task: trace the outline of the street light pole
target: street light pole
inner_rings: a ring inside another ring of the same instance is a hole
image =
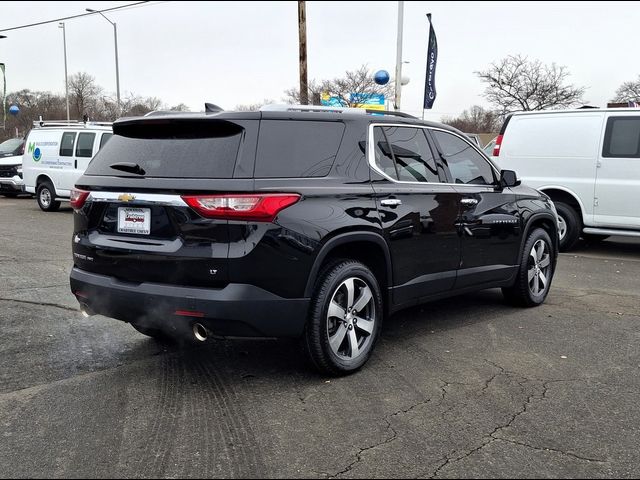
[[[116,23],[109,20],[101,11],[88,8],[86,8],[86,12],[98,13],[113,26],[114,32],[115,58],[116,77],[117,99],[117,107],[118,115],[120,112],[120,108],[121,104],[120,97],[119,67],[118,56],[117,31],[117,27]]]
[[[403,23],[404,1],[398,1],[398,15],[397,38],[397,54],[396,61],[395,84],[395,92],[394,107],[397,111],[400,109],[401,99],[402,77],[402,53],[403,31]]]
[[[66,38],[66,30],[64,21],[59,23],[59,28],[62,28],[63,34],[64,56],[65,80],[65,87],[66,95],[65,93],[66,103],[66,109],[67,121],[70,122],[69,98],[68,87],[68,78],[67,61]]]

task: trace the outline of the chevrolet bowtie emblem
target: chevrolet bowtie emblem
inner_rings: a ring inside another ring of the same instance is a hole
[[[136,197],[134,195],[126,193],[127,194],[122,194],[118,196],[118,200],[124,202],[129,202],[135,200]]]

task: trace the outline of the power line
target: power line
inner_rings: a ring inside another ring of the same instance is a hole
[[[141,1],[129,4],[116,7],[112,7],[107,9],[75,15],[56,19],[39,22],[30,24],[13,27],[5,29],[0,29],[0,32],[4,32],[37,26],[46,24],[53,23],[86,16],[93,15],[99,12],[107,12],[138,6],[149,3],[149,0],[145,1]]]

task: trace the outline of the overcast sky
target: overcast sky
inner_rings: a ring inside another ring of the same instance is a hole
[[[438,120],[445,115],[457,115],[473,104],[488,106],[481,95],[485,87],[473,73],[510,54],[521,54],[566,66],[571,73],[570,82],[587,88],[585,99],[594,105],[604,106],[622,82],[636,79],[640,73],[637,48],[639,41],[640,3],[596,2],[405,2],[404,43],[404,72],[411,80],[403,89],[402,110],[421,115],[428,31],[427,13],[432,12],[439,45],[436,85],[438,94],[433,110],[427,112],[426,118]],[[227,109],[268,99],[281,100],[285,89],[298,85],[297,2],[183,2],[167,1],[116,11],[107,15],[117,23],[122,97],[129,92],[145,96],[157,96],[170,105],[185,103],[193,110],[200,110],[206,100]],[[332,2],[308,1],[307,6],[309,79],[323,79],[337,76],[362,64],[393,72],[395,67],[397,2]],[[0,62],[6,63],[8,92],[24,88],[64,93],[63,34],[55,23],[3,33],[9,38],[0,39]],[[91,74],[108,91],[115,92],[113,27],[98,15],[66,21],[69,74],[81,71]],[[1,2],[0,7],[0,29],[82,13],[85,8],[103,9],[131,2],[87,2]]]

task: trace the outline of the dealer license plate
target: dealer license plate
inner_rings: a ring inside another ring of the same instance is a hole
[[[119,233],[137,234],[146,235],[150,235],[150,228],[151,210],[148,208],[138,208],[122,207],[118,209],[118,225],[117,229]]]

